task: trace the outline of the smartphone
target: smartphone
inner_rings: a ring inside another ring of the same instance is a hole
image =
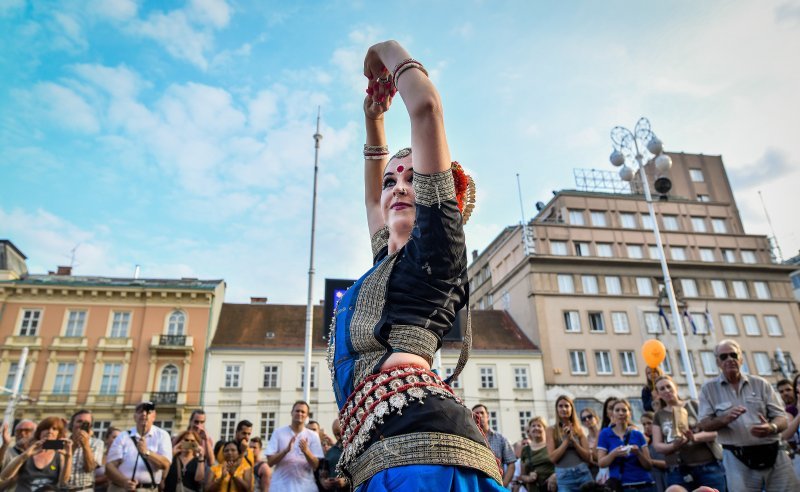
[[[62,450],[65,446],[65,442],[62,440],[46,440],[43,444],[42,449],[49,450]]]
[[[83,423],[82,423],[80,428],[85,432],[90,433],[91,427],[89,422],[85,422]]]

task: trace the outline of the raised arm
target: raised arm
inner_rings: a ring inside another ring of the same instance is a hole
[[[411,144],[414,157],[414,169],[420,174],[434,174],[450,169],[451,161],[444,128],[442,106],[439,94],[419,62],[409,62],[411,56],[397,41],[387,41],[373,46],[368,50],[364,63],[364,73],[371,81],[385,75],[387,69],[392,72],[393,81],[403,100],[411,121]]]
[[[366,141],[364,149],[365,165],[365,202],[369,232],[371,237],[385,225],[380,203],[383,177],[383,172],[389,157],[384,128],[384,113],[391,103],[391,93],[385,91],[386,85],[371,80],[369,89],[371,93],[366,96],[364,103]]]

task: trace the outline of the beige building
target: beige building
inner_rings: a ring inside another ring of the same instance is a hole
[[[526,249],[522,227],[507,227],[482,253],[474,253],[470,273],[473,308],[505,310],[543,352],[547,400],[552,403],[561,393],[576,397],[578,406],[600,407],[606,396],[623,396],[638,400],[645,380],[640,348],[647,339],[659,338],[669,350],[663,366],[688,393],[657,252],[644,195],[616,192],[562,190],[555,195],[528,224]],[[797,373],[794,362],[800,355],[800,315],[788,276],[794,267],[775,263],[766,237],[746,234],[720,156],[670,154],[674,162],[670,175],[674,187],[666,199],[656,200],[656,214],[684,324],[695,378],[698,385],[717,374],[713,348],[723,338],[735,339],[744,347],[746,370],[772,380]]]
[[[254,423],[254,432],[267,440],[274,429],[289,424],[292,403],[303,398],[304,341],[306,307],[299,305],[239,304],[225,303],[222,308],[219,325],[209,351],[206,393],[204,397],[208,428],[216,438],[231,437],[239,420],[246,419]],[[520,438],[520,425],[536,415],[546,414],[542,358],[541,353],[506,313],[499,311],[476,312],[472,322],[474,335],[472,356],[454,388],[468,407],[482,401],[489,408],[493,426],[514,441]],[[312,358],[310,404],[312,417],[330,432],[331,423],[338,413],[326,359],[326,343],[323,336],[322,306],[316,306],[314,316],[314,341]],[[458,359],[461,344],[457,331],[445,342],[442,352],[442,363],[445,373],[451,373]]]
[[[216,326],[226,286],[222,280],[117,278],[72,275],[70,267],[59,267],[58,271],[43,275],[28,273],[23,253],[8,240],[0,240],[0,381],[10,388],[18,371],[21,349],[28,346],[29,354],[22,381],[22,393],[31,398],[17,406],[15,416],[37,420],[52,415],[69,417],[78,407],[93,410],[97,432],[113,425],[124,428],[132,425],[133,407],[142,400],[152,400],[157,404],[158,424],[168,430],[188,424],[188,411],[200,404],[206,348]],[[5,406],[9,396],[0,395],[0,405]]]

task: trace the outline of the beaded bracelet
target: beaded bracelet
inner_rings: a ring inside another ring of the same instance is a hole
[[[392,83],[395,90],[397,89],[397,83],[401,74],[405,71],[410,68],[414,68],[418,69],[428,76],[428,72],[421,63],[416,60],[412,58],[407,59],[402,61],[396,65],[393,71],[392,79]]]
[[[363,153],[366,160],[379,160],[384,158],[389,155],[388,145],[374,146],[365,144]]]

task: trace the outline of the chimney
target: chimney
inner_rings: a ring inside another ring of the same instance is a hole
[[[477,259],[478,255],[478,250],[473,250],[472,253],[472,259],[473,261]]]
[[[71,274],[72,266],[58,266],[57,269],[56,275],[63,276],[70,276]]]
[[[268,297],[251,297],[251,304],[254,305],[266,305],[268,301]]]

